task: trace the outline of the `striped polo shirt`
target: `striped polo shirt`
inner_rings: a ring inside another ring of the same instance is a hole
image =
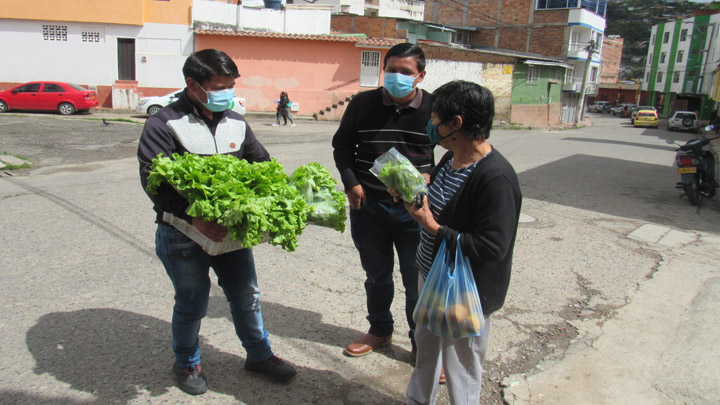
[[[428,200],[434,219],[439,218],[441,212],[459,189],[472,171],[478,164],[480,160],[468,166],[456,170],[451,168],[454,157],[444,165],[439,170],[433,182],[428,189]],[[428,275],[434,259],[433,252],[434,243],[436,237],[428,232],[424,229],[422,229],[416,256],[416,260],[420,274],[425,280]]]

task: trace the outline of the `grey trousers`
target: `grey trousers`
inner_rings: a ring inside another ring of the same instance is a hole
[[[407,388],[406,401],[408,405],[430,405],[436,403],[439,385],[439,378],[441,370],[441,364],[444,368],[450,401],[452,405],[469,404],[476,405],[480,403],[483,363],[485,359],[488,345],[491,320],[489,314],[485,319],[481,336],[468,338],[456,339],[443,338],[433,334],[427,329],[418,327],[415,332],[417,347],[416,365]],[[418,283],[420,292],[424,284],[424,280],[421,276]]]

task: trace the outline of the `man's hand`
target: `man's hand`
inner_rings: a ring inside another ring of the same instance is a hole
[[[397,203],[402,201],[401,195],[400,194],[397,190],[389,188],[388,187],[387,191],[393,198],[393,202]]]
[[[192,217],[192,225],[196,227],[203,235],[207,237],[211,240],[215,242],[220,242],[227,236],[228,232],[227,228],[220,225],[216,222],[207,222],[197,217]]]
[[[362,186],[359,184],[347,190],[347,196],[351,209],[359,209],[363,205],[364,205],[366,201],[366,197],[363,190]]]

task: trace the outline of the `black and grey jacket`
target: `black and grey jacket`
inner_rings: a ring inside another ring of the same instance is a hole
[[[269,153],[257,139],[243,116],[230,110],[219,113],[215,113],[212,120],[205,118],[190,100],[185,89],[179,100],[162,109],[147,119],[140,139],[137,153],[142,187],[146,189],[151,162],[157,155],[170,156],[174,153],[182,154],[186,152],[200,155],[229,154],[250,162],[269,161],[270,157]],[[187,200],[181,196],[168,184],[163,184],[156,195],[148,194],[153,203],[157,214],[156,223],[164,223],[161,218],[164,211],[191,222],[190,218],[185,212],[188,206]]]

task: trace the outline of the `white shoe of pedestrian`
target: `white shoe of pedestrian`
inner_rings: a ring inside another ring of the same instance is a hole
[[[273,127],[277,127],[279,125],[277,123],[273,123],[272,125]]]
[[[293,123],[292,125],[291,123],[291,127],[295,127],[297,125]]]

